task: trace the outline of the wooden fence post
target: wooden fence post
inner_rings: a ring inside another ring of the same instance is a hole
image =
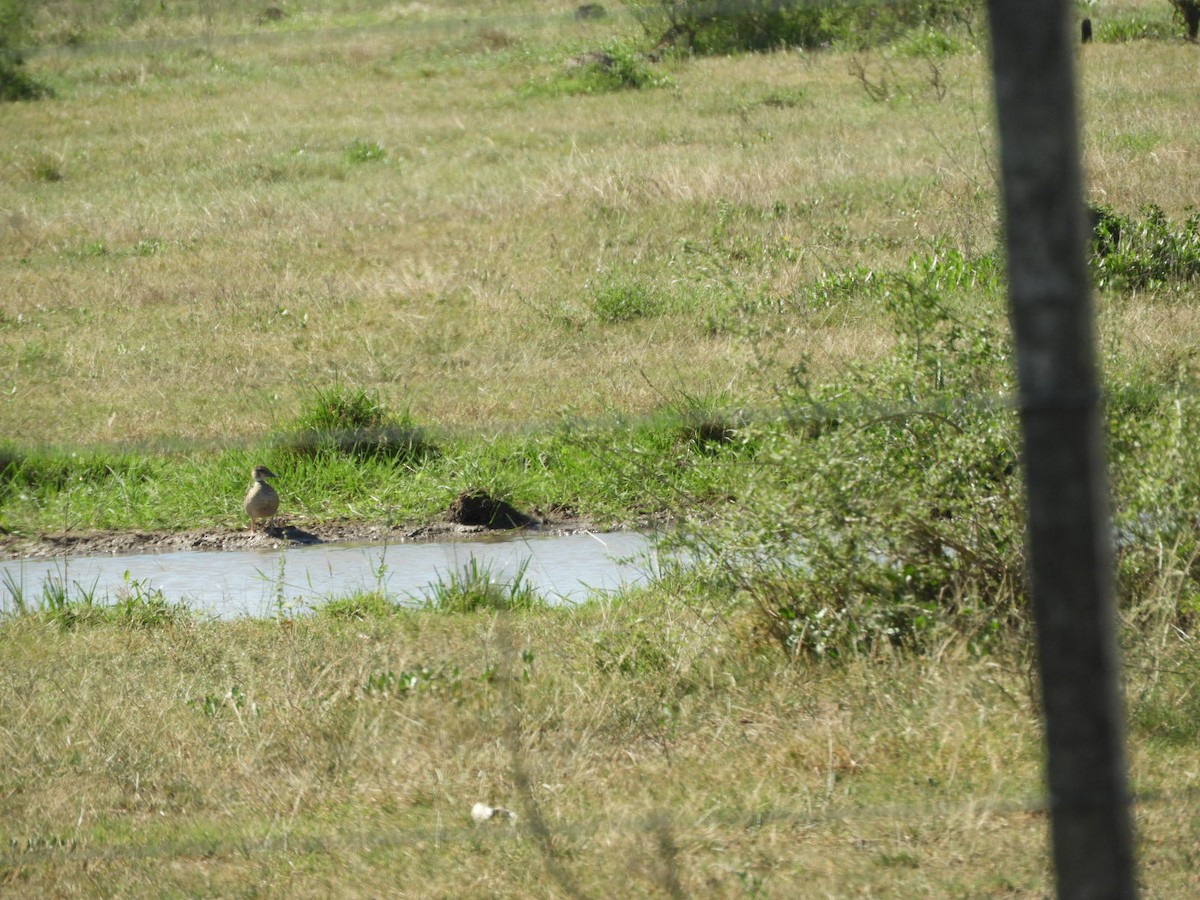
[[[1072,4],[1063,0],[989,0],[995,97],[998,118],[1011,314],[1015,337],[1027,491],[1030,571],[1044,707],[1053,858],[1060,898],[1130,898],[1135,896],[1133,851],[1124,756],[1124,729],[1113,604],[1112,544],[1090,285],[1085,260],[1086,243],[1077,130],[1073,57],[1077,30],[1072,20]]]

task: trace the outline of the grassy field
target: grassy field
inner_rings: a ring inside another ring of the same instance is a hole
[[[272,466],[292,520],[432,521],[461,489],[481,487],[531,510],[567,509],[603,523],[687,520],[678,538],[697,566],[615,600],[566,609],[398,612],[382,597],[339,598],[312,618],[205,623],[138,589],[112,612],[47,598],[0,618],[0,892],[24,896],[1047,896],[1052,890],[1023,569],[1021,490],[1001,256],[988,58],[975,27],[907,34],[882,46],[717,56],[641,55],[655,43],[622,9],[581,22],[568,4],[285,3],[282,20],[216,1],[160,5],[41,3],[29,25],[26,72],[53,95],[0,107],[0,534],[245,527],[239,500],[253,462]],[[1200,610],[1200,392],[1196,392],[1200,224],[1193,214],[1195,48],[1174,36],[1167,2],[1089,3],[1098,39],[1078,55],[1087,198],[1121,219],[1120,249],[1092,259],[1106,392],[1141,879],[1146,897],[1186,897],[1199,888],[1194,627]],[[404,444],[313,444],[304,436],[339,422]],[[515,809],[518,821],[470,822],[476,801]],[[603,49],[631,81],[577,62]]]
[[[677,581],[615,604],[517,614],[369,613],[370,603],[295,621],[207,624],[182,616],[75,624],[31,616],[6,621],[0,645],[2,835],[0,886],[10,896],[556,896],[1046,896],[1052,893],[1040,775],[1041,740],[1028,657],[1020,648],[979,657],[951,636],[929,655],[860,657],[840,665],[799,664],[753,636],[755,621]],[[1189,897],[1196,889],[1196,656],[1175,634],[1161,634],[1129,647],[1130,751],[1144,897]],[[479,802],[516,810],[519,819],[472,824],[469,811]]]
[[[753,623],[677,584],[648,596],[571,611],[505,615],[420,613],[212,625],[167,617],[152,625],[90,624],[67,629],[34,616],[6,622],[0,646],[2,833],[0,884],[8,896],[497,896],[1044,897],[1051,893],[1039,767],[1041,739],[1028,661],[1020,651],[977,657],[952,639],[930,655],[864,657],[840,666],[798,664],[747,634]],[[1131,762],[1145,897],[1189,897],[1197,887],[1195,655],[1172,639],[1139,645],[1130,670]],[[477,802],[516,810],[518,820],[473,825],[469,812]]]
[[[467,6],[437,13],[417,7],[317,5],[263,25],[238,7],[211,3],[134,16],[61,4],[35,16],[31,39],[47,41],[25,66],[55,98],[0,106],[7,141],[0,149],[0,429],[17,459],[31,462],[27,488],[0,501],[0,525],[21,532],[233,524],[250,455],[288,473],[290,509],[302,515],[425,518],[461,489],[483,486],[532,505],[566,505],[607,516],[630,502],[572,473],[545,481],[527,464],[549,432],[573,431],[608,457],[624,453],[620,433],[631,421],[666,425],[746,409],[772,416],[798,362],[819,382],[841,383],[895,352],[895,324],[879,295],[861,288],[952,250],[971,260],[996,251],[996,183],[986,54],[961,30],[945,46],[921,35],[881,49],[634,61],[644,86],[620,91],[570,62],[601,47],[628,58],[648,40],[627,15],[580,23],[562,6]],[[1089,198],[1130,216],[1151,202],[1175,220],[1187,215],[1189,159],[1196,143],[1184,77],[1193,48],[1173,39],[1092,44],[1079,62]],[[307,412],[315,395],[338,386],[365,393],[453,447],[414,496],[411,465],[367,479],[371,490],[339,490],[269,454],[269,439]],[[1101,328],[1113,359],[1143,369],[1187,364],[1198,333],[1191,302],[1157,303],[1124,291],[1105,299]],[[1004,329],[1004,291],[962,283],[948,301]],[[1097,6],[1098,22],[1168,21],[1156,4]],[[138,479],[59,478],[82,453],[95,471],[139,469]],[[660,512],[694,491],[689,483],[645,504]],[[468,483],[481,451],[494,484]],[[618,438],[596,441],[593,426],[616,426]]]
[[[54,101],[4,105],[1,265],[5,288],[0,300],[0,430],[26,444],[135,444],[165,438],[228,444],[251,441],[298,414],[308,391],[340,380],[372,389],[425,424],[476,429],[650,411],[682,395],[768,398],[771,382],[753,369],[764,334],[786,334],[781,365],[807,354],[832,375],[887,350],[890,336],[871,309],[813,307],[805,292],[819,276],[860,266],[887,272],[944,240],[970,254],[993,250],[997,227],[987,56],[975,49],[941,58],[935,86],[926,58],[895,53],[782,53],[649,65],[661,87],[572,94],[567,61],[585,51],[633,41],[641,32],[625,19],[575,25],[565,9],[545,4],[528,16],[422,19],[381,12],[372,28],[295,16],[276,27],[230,22],[228,32],[186,39],[149,35],[39,54],[27,66],[57,92]],[[1177,216],[1188,202],[1188,159],[1195,146],[1184,82],[1170,74],[1189,64],[1191,47],[1176,42],[1092,45],[1080,63],[1090,196],[1129,213],[1152,201]],[[1191,324],[1138,319],[1149,340],[1191,341]],[[893,92],[891,102],[873,102],[851,70],[852,59]]]

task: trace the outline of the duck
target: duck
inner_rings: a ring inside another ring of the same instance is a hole
[[[272,520],[279,509],[279,494],[266,480],[278,477],[266,466],[256,465],[251,473],[253,479],[245,496],[244,505],[245,510],[250,519],[250,533],[255,534],[256,519]]]

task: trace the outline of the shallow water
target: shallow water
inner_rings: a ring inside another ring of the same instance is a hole
[[[114,599],[127,589],[126,578],[146,589],[161,590],[167,599],[223,618],[276,615],[280,608],[304,612],[329,599],[381,588],[396,601],[419,604],[433,586],[462,571],[473,560],[496,581],[510,582],[525,565],[524,579],[551,603],[576,602],[646,580],[654,568],[652,539],[636,532],[598,534],[586,533],[563,536],[517,534],[494,538],[402,544],[321,544],[280,549],[216,552],[179,552],[119,556],[0,561],[0,607],[13,609],[12,585],[16,585],[28,604],[37,603],[48,580],[67,584],[70,598],[89,593],[98,599]]]

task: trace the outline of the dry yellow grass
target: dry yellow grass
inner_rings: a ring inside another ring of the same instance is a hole
[[[872,103],[843,53],[782,53],[663,66],[673,87],[581,97],[535,89],[559,74],[569,53],[633,32],[628,21],[581,27],[550,8],[522,17],[464,7],[464,19],[434,21],[414,7],[397,6],[368,29],[323,31],[317,14],[291,28],[235,42],[210,29],[191,42],[129,32],[140,41],[36,56],[30,71],[56,85],[58,100],[6,105],[0,112],[11,140],[0,150],[0,380],[8,396],[0,411],[0,430],[34,441],[136,441],[165,436],[244,440],[293,413],[306,388],[339,378],[364,385],[423,420],[448,425],[542,421],[562,413],[644,412],[682,384],[693,393],[718,392],[734,383],[747,396],[768,389],[750,370],[756,333],[787,327],[784,363],[806,353],[831,373],[845,362],[837,347],[869,352],[887,338],[872,316],[841,323],[801,302],[814,277],[858,265],[886,272],[941,239],[972,253],[992,250],[997,227],[987,57],[974,51],[940,64],[941,101],[926,62],[883,51],[858,56],[867,78],[888,78],[897,99]],[[1091,197],[1130,212],[1151,201],[1177,216],[1190,204],[1188,161],[1197,147],[1187,86],[1193,48],[1177,43],[1091,45],[1081,55],[1081,102]],[[614,276],[668,291],[683,302],[654,321],[604,325],[589,310],[590,297]],[[713,332],[708,318],[741,301],[783,303],[784,312]],[[387,159],[353,164],[346,154],[356,140],[380,145]],[[1094,14],[1128,12],[1114,3]]]
[[[528,89],[554,78],[572,46],[592,46],[612,35],[541,17],[415,29],[391,23],[369,31],[298,31],[237,41],[120,45],[35,57],[30,70],[57,85],[59,99],[4,107],[5,129],[16,138],[1,149],[0,378],[7,392],[0,428],[33,441],[136,441],[165,436],[249,439],[292,413],[307,388],[340,379],[364,385],[423,420],[449,425],[543,421],[562,413],[645,412],[674,391],[763,393],[768,387],[750,368],[763,329],[786,327],[782,363],[807,353],[826,372],[888,340],[869,310],[850,322],[804,306],[804,291],[818,275],[860,265],[885,272],[943,239],[972,253],[992,250],[996,226],[987,62],[979,52],[949,58],[940,67],[946,96],[939,101],[925,61],[878,53],[858,57],[869,78],[888,76],[898,99],[872,103],[841,52],[704,59],[664,68],[674,87],[581,97]],[[1129,212],[1152,200],[1177,215],[1189,202],[1187,161],[1196,147],[1184,77],[1192,48],[1171,44],[1091,45],[1080,62],[1090,195]],[[647,322],[604,324],[589,309],[590,298],[612,277],[652,286],[680,300],[667,314]],[[743,301],[783,309],[712,331],[710,319]],[[347,154],[356,140],[380,145],[387,159],[354,164]]]
[[[839,896],[873,890],[1012,887],[1033,893],[1046,883],[1040,817],[1024,809],[1037,799],[1037,733],[1018,677],[977,661],[856,663],[845,670],[793,668],[771,653],[748,656],[695,615],[673,612],[653,629],[626,613],[597,611],[524,620],[414,618],[398,624],[194,626],[151,633],[91,631],[64,635],[21,624],[6,625],[4,683],[5,834],[19,843],[0,869],[8,889],[30,895],[79,891],[243,893],[247,885],[296,896],[345,895],[453,896],[482,890],[502,896],[556,896],[562,892],[528,823],[536,815],[548,830],[560,875],[592,894],[606,895],[623,883],[639,895],[667,894],[674,880],[686,895],[735,896],[757,885],[769,896]],[[467,814],[478,800],[518,810],[518,825],[472,826]],[[413,690],[369,691],[372,675],[415,673]]]
[[[383,621],[187,624],[143,631],[96,625],[66,632],[32,619],[5,622],[0,647],[0,742],[3,836],[0,881],[9,896],[285,893],[289,896],[565,896],[571,886],[588,896],[1045,896],[1051,886],[1040,780],[1041,737],[1028,666],[1019,653],[973,658],[952,642],[926,659],[879,658],[809,666],[787,661],[727,618],[658,595],[623,606],[511,616],[418,614]],[[1189,663],[1171,648],[1155,647],[1156,664],[1131,668],[1132,765],[1145,896],[1182,898],[1195,889],[1194,747],[1160,723],[1190,701]],[[477,801],[514,809],[519,820],[473,825],[469,813]]]
[[[886,268],[945,233],[978,245],[990,242],[991,220],[974,136],[958,137],[978,112],[979,56],[948,64],[967,86],[947,103],[871,104],[836,54],[697,61],[670,71],[677,87],[587,98],[522,93],[561,70],[563,53],[519,32],[499,53],[464,27],[448,46],[413,52],[403,29],[328,37],[315,33],[204,49],[115,49],[38,58],[32,68],[59,86],[61,99],[3,110],[16,141],[4,148],[3,317],[5,428],[35,440],[135,440],[167,434],[200,437],[246,435],[293,411],[302,388],[340,377],[375,388],[422,419],[448,424],[541,420],[561,412],[644,411],[678,384],[713,392],[743,377],[753,348],[706,327],[706,307],[741,297],[792,300],[819,272],[857,263]],[[693,303],[650,323],[603,325],[589,313],[588,298],[615,275],[664,288]],[[346,156],[354,141],[378,142],[388,159],[354,165]],[[821,351],[826,322],[790,352]]]

